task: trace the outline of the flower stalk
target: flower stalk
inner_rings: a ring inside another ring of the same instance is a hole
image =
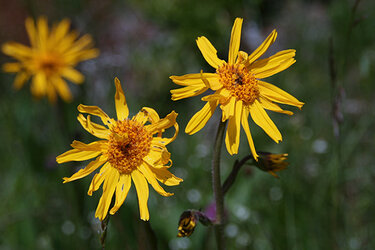
[[[225,249],[225,244],[223,232],[224,203],[223,190],[222,191],[220,172],[220,163],[221,149],[223,142],[223,137],[225,129],[226,122],[220,121],[217,132],[214,144],[213,158],[212,163],[212,174],[213,190],[215,199],[216,209],[216,218],[214,227],[216,240],[217,244],[217,249],[222,250],[220,249]]]

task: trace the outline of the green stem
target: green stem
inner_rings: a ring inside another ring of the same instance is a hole
[[[101,220],[101,226],[102,232],[100,236],[100,242],[103,250],[105,249],[105,242],[107,234],[107,230],[110,217],[110,216],[108,213],[106,217],[102,222]]]
[[[226,122],[220,121],[215,140],[212,164],[212,174],[213,190],[215,199],[216,209],[216,215],[215,226],[214,226],[217,245],[217,249],[222,250],[220,249],[225,249],[225,244],[223,230],[224,205],[223,192],[221,184],[220,171],[220,161],[221,149],[223,142],[223,137],[225,129]]]

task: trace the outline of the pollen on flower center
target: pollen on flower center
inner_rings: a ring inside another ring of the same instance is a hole
[[[259,90],[258,86],[257,81],[254,75],[249,72],[243,64],[235,64],[233,65],[225,63],[217,69],[217,73],[219,76],[219,80],[224,87],[230,91],[232,96],[235,96],[238,100],[242,100],[246,105],[251,105],[259,96]]]
[[[117,125],[112,128],[110,136],[108,145],[109,145],[107,154],[108,156],[108,162],[121,173],[125,174],[129,174],[135,169],[142,163],[142,159],[149,153],[152,137],[152,135],[145,129],[143,125],[135,121],[131,120],[124,120],[122,121],[117,121]]]

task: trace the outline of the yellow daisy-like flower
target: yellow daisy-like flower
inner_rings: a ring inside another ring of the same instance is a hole
[[[162,196],[170,196],[174,193],[168,193],[159,185],[158,181],[168,186],[178,185],[182,180],[170,173],[168,169],[172,164],[166,145],[173,141],[178,133],[178,125],[176,121],[177,114],[173,111],[161,120],[153,108],[144,107],[140,112],[129,120],[129,112],[124,93],[119,80],[115,78],[116,91],[115,98],[117,121],[111,118],[97,106],[78,105],[79,112],[93,115],[98,116],[105,126],[92,122],[90,115],[85,117],[81,114],[77,117],[84,129],[101,140],[86,144],[75,140],[71,145],[74,149],[68,151],[60,155],[56,159],[58,163],[73,161],[85,161],[96,157],[96,159],[90,162],[87,166],[68,178],[64,178],[64,183],[83,178],[102,166],[99,173],[94,175],[88,191],[89,196],[103,184],[103,192],[96,210],[95,216],[102,220],[106,217],[113,197],[115,194],[115,202],[109,213],[113,215],[124,202],[133,181],[137,192],[141,220],[149,220],[149,213],[147,204],[149,193],[148,183]],[[173,125],[176,131],[172,138],[162,138],[162,133]]]
[[[19,62],[7,63],[3,64],[3,71],[11,73],[17,73],[14,83],[15,89],[20,89],[29,78],[32,78],[31,85],[31,91],[34,96],[38,98],[47,95],[50,102],[56,102],[56,91],[65,102],[71,101],[72,97],[71,93],[64,78],[74,83],[79,84],[84,81],[84,76],[74,68],[79,62],[97,57],[99,53],[98,49],[93,48],[93,43],[90,35],[85,35],[78,39],[78,32],[69,32],[70,23],[66,18],[49,30],[46,18],[42,17],[37,20],[36,25],[31,18],[27,18],[25,22],[26,29],[29,37],[31,47],[15,42],[9,42],[2,45],[2,49],[3,53],[16,59]]]
[[[209,89],[215,90],[214,94],[203,97],[202,100],[207,102],[205,106],[191,118],[185,130],[189,134],[193,134],[202,129],[213,114],[219,104],[222,111],[222,122],[228,120],[227,130],[225,140],[227,150],[232,155],[238,153],[240,137],[240,129],[242,125],[248,140],[252,154],[256,160],[257,156],[248,123],[249,114],[256,124],[261,127],[276,143],[282,140],[281,134],[264,109],[290,115],[294,113],[282,109],[274,102],[295,106],[301,108],[304,103],[277,87],[260,79],[269,77],[286,69],[294,63],[295,49],[290,49],[281,51],[270,57],[265,59],[258,60],[276,39],[277,33],[275,29],[267,38],[251,55],[239,50],[243,18],[236,18],[232,30],[229,48],[228,62],[217,58],[217,51],[207,38],[203,36],[195,40],[205,60],[216,69],[216,73],[205,73],[189,74],[181,76],[171,76],[172,82],[185,87],[171,90],[172,100],[178,100],[199,95]]]

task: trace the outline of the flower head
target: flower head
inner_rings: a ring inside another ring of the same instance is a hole
[[[103,184],[103,192],[96,211],[95,216],[102,220],[106,217],[113,196],[115,195],[115,202],[109,213],[113,215],[124,202],[133,181],[137,193],[141,220],[149,220],[149,213],[147,204],[149,193],[148,183],[162,196],[170,196],[174,193],[168,193],[159,185],[158,181],[168,186],[178,185],[182,180],[169,172],[172,162],[166,146],[176,138],[178,131],[178,125],[176,121],[177,114],[173,111],[161,120],[154,109],[146,107],[130,119],[129,112],[124,93],[119,80],[115,78],[116,91],[115,98],[117,120],[111,118],[97,106],[78,105],[79,112],[90,114],[85,117],[82,113],[77,117],[84,129],[101,140],[86,144],[75,140],[71,145],[74,148],[56,157],[58,163],[73,161],[83,161],[95,158],[87,166],[68,178],[64,178],[64,183],[76,180],[85,177],[100,167],[100,171],[93,178],[88,191],[89,196]],[[162,137],[164,131],[173,126],[176,131],[172,138]],[[105,126],[100,125],[91,121],[91,115],[98,116]]]
[[[47,95],[50,102],[56,102],[56,91],[64,101],[69,101],[73,98],[64,78],[69,80],[74,83],[79,84],[83,82],[84,76],[74,68],[79,62],[97,57],[100,52],[94,48],[91,36],[85,35],[78,39],[78,33],[69,31],[70,22],[66,18],[49,30],[46,18],[42,17],[37,20],[36,25],[31,18],[27,18],[25,22],[26,29],[30,40],[30,47],[14,42],[9,42],[2,45],[2,49],[3,53],[16,59],[19,62],[5,63],[3,66],[3,71],[11,73],[17,73],[14,83],[15,89],[20,89],[28,79],[32,78],[31,83],[31,92],[37,98]]]
[[[294,63],[295,49],[282,50],[269,58],[258,60],[276,39],[277,33],[275,29],[256,50],[249,55],[245,52],[239,50],[243,18],[236,18],[232,30],[227,62],[218,58],[216,50],[207,38],[203,36],[198,38],[196,42],[204,58],[212,67],[216,69],[216,73],[207,73],[189,74],[181,76],[171,76],[172,82],[185,87],[171,90],[172,100],[176,100],[196,96],[210,89],[215,90],[214,94],[203,97],[202,100],[207,102],[202,109],[193,116],[186,127],[185,132],[192,135],[202,129],[213,114],[218,105],[222,111],[222,121],[228,120],[225,142],[229,154],[237,154],[239,145],[241,124],[245,132],[254,158],[258,158],[249,127],[248,120],[249,114],[254,122],[259,126],[277,143],[282,140],[281,134],[264,109],[290,115],[294,113],[282,109],[277,103],[292,105],[301,108],[304,104],[289,94],[277,87],[260,79],[269,77],[286,69]]]
[[[258,152],[258,156],[259,156],[258,160],[255,164],[257,167],[263,171],[267,172],[274,176],[274,177],[279,178],[279,176],[274,172],[277,172],[283,170],[287,168],[289,164],[290,163],[286,162],[288,155],[289,154],[274,154],[266,152]]]

